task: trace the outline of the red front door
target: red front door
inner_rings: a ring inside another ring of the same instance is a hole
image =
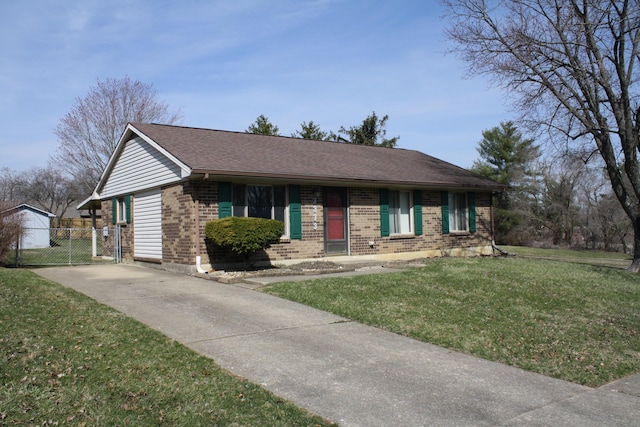
[[[325,188],[324,196],[325,238],[325,254],[347,254],[347,245],[348,241],[347,236],[347,193],[345,188]]]

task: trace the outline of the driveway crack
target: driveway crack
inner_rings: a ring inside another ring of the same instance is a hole
[[[241,333],[217,337],[185,342],[185,344],[193,344],[211,341],[215,341],[227,339],[232,338],[243,337],[268,333],[291,330],[315,327],[318,326],[328,326],[336,324],[351,323],[353,322],[348,319],[341,319],[332,322],[326,323],[307,324],[303,325],[294,326],[278,328],[268,329],[257,331]]]

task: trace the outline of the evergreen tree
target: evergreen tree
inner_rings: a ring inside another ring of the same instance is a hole
[[[279,128],[271,123],[267,117],[261,114],[262,115],[258,116],[255,122],[249,125],[249,127],[244,131],[247,133],[260,134],[265,135],[280,136]]]
[[[385,125],[388,118],[388,114],[379,119],[374,110],[371,115],[365,118],[360,126],[353,126],[348,129],[341,127],[338,133],[345,134],[347,138],[336,137],[338,141],[364,145],[392,148],[396,146],[399,137],[395,137],[390,139],[385,139],[386,133]]]
[[[512,122],[502,122],[499,126],[482,132],[483,138],[478,144],[477,150],[480,156],[480,160],[476,160],[471,169],[474,172],[497,181],[508,186],[507,190],[495,196],[494,200],[495,240],[500,243],[521,243],[521,236],[518,236],[517,229],[522,222],[524,214],[528,209],[521,205],[528,203],[527,190],[533,172],[530,168],[531,163],[539,157],[539,147],[534,145],[534,139],[525,139]]]
[[[302,122],[300,131],[296,131],[290,136],[297,138],[316,140],[329,140],[330,134],[321,130],[320,126],[316,124],[312,121],[307,122]]]

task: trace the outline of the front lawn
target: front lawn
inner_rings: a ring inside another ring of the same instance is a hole
[[[558,378],[590,386],[597,386],[640,371],[640,276],[615,268],[546,260],[510,258],[447,258],[427,260],[424,267],[396,273],[281,283],[266,287],[265,291],[361,322],[431,343]]]
[[[241,426],[305,426],[328,425],[325,421],[277,397],[258,386],[238,378],[223,370],[211,360],[199,355],[167,337],[116,311],[76,292],[41,278],[26,270],[0,269],[0,425],[27,425],[122,426],[161,425],[202,426],[228,425]]]

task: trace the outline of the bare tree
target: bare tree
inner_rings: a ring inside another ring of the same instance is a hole
[[[577,221],[578,211],[576,204],[576,190],[583,168],[576,168],[575,165],[568,164],[560,167],[550,167],[542,173],[544,186],[542,197],[541,215],[542,223],[550,233],[553,244],[556,245],[571,246]]]
[[[627,241],[632,233],[631,223],[613,193],[603,168],[599,167],[586,168],[578,184],[579,190],[579,222],[581,233],[584,238],[583,244],[587,249],[590,244],[592,248],[602,248],[606,250],[621,250],[629,254],[629,245]]]
[[[53,165],[51,164],[44,168],[36,167],[29,170],[20,172],[5,168],[0,175],[0,201],[12,207],[22,203],[26,203],[55,214],[58,222],[72,205],[87,195],[82,193],[76,182]]]
[[[0,202],[5,202],[10,205],[10,204],[24,201],[24,190],[26,178],[26,173],[15,171],[4,166],[0,171]]]
[[[9,255],[14,252],[23,233],[24,217],[22,214],[8,211],[12,206],[8,203],[4,201],[0,201],[0,265],[4,265],[8,263]]]
[[[567,149],[581,152],[587,161],[595,153],[603,159],[614,194],[634,226],[634,255],[630,270],[640,273],[640,170],[638,159],[640,125],[639,86],[640,38],[640,0],[443,0],[450,22],[447,34],[457,44],[454,50],[468,63],[471,74],[487,74],[509,91],[516,101],[515,105],[530,121],[547,129],[555,136],[562,135]]]
[[[53,164],[45,168],[35,168],[29,171],[28,175],[29,179],[25,186],[24,195],[25,200],[46,211],[56,214],[56,220],[59,224],[60,220],[71,206],[79,201],[84,194],[81,194],[76,182],[64,175]]]
[[[181,117],[180,111],[170,112],[167,104],[157,100],[155,90],[152,85],[125,77],[121,79],[98,80],[96,87],[91,87],[88,94],[83,98],[77,98],[72,110],[63,117],[55,130],[59,143],[58,151],[52,158],[55,164],[73,176],[79,183],[85,193],[91,192],[97,183],[120,137],[128,122],[156,122],[170,124],[176,123]]]

